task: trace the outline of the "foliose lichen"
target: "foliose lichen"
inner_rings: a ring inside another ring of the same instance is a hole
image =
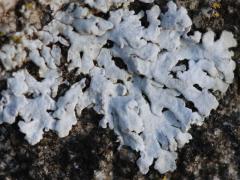
[[[120,141],[120,146],[125,145],[140,153],[140,157],[137,162],[140,171],[145,174],[153,163],[155,169],[162,173],[173,171],[176,167],[177,149],[182,147],[192,138],[188,131],[192,124],[201,125],[206,117],[210,115],[211,110],[216,109],[219,104],[213,92],[225,93],[234,76],[235,63],[231,58],[234,53],[228,49],[237,45],[232,33],[223,31],[219,39],[215,40],[215,32],[209,31],[203,34],[197,31],[188,36],[192,23],[185,8],[176,6],[171,0],[167,5],[168,11],[162,13],[158,5],[154,5],[148,10],[137,13],[128,9],[130,4],[134,0],[99,0],[95,1],[87,0],[80,3],[71,3],[67,0],[57,1],[38,0],[43,5],[50,5],[54,19],[39,30],[30,24],[20,32],[16,32],[13,36],[22,37],[20,42],[11,41],[0,48],[0,61],[4,68],[2,74],[7,83],[7,89],[1,90],[0,109],[0,123],[14,123],[17,117],[20,117],[19,128],[25,135],[26,140],[33,145],[41,140],[45,131],[53,130],[61,137],[67,136],[73,126],[77,123],[78,117],[84,108],[92,108],[98,113],[104,115],[99,126],[113,129]],[[64,78],[66,73],[74,72],[74,76],[81,76],[80,80],[73,83]],[[37,68],[35,75],[30,73],[26,67],[27,63],[33,63]],[[68,85],[69,89],[59,97],[58,92],[62,84]],[[152,0],[140,0],[145,3],[152,3]],[[64,3],[66,8],[60,9]],[[143,24],[144,17],[147,23]],[[102,18],[102,13],[107,16]],[[63,72],[63,67],[68,70]]]

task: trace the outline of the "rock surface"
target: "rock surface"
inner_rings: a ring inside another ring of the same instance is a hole
[[[183,148],[179,150],[179,155],[177,169],[175,172],[163,175],[159,175],[155,170],[151,170],[146,176],[140,174],[135,163],[138,155],[129,149],[124,148],[119,151],[117,150],[118,144],[117,139],[112,131],[98,127],[98,122],[100,118],[93,110],[85,110],[79,122],[73,129],[68,137],[64,138],[58,138],[56,134],[48,132],[40,143],[34,146],[29,145],[24,139],[24,135],[18,132],[17,121],[14,126],[6,125],[0,125],[0,179],[102,179],[159,179],[163,178],[172,179],[240,179],[240,88],[240,17],[239,13],[240,5],[240,1],[233,0],[217,1],[178,0],[178,3],[186,7],[189,11],[194,24],[194,30],[200,30],[201,32],[207,28],[211,28],[216,32],[220,32],[225,29],[233,32],[238,42],[239,46],[234,49],[237,66],[235,74],[235,80],[227,92],[225,97],[220,101],[220,106],[205,122],[203,126],[192,128],[191,133],[193,136],[193,140]],[[16,18],[16,28],[21,28],[24,24],[26,20],[31,23],[44,24],[48,22],[51,17],[46,8],[43,16],[37,17],[34,13],[26,18],[19,11],[19,7],[27,4],[27,8],[41,9],[37,3],[25,0],[26,1],[19,1],[14,12],[7,13],[13,13]],[[0,40],[1,46],[8,41],[8,37],[1,35]],[[157,2],[164,8],[166,1],[158,0]],[[0,88],[3,88],[5,84],[0,77]],[[140,8],[144,5],[139,3],[138,7],[134,7],[134,9]]]

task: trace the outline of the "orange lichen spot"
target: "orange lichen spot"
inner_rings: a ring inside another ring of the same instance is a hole
[[[211,6],[213,9],[220,9],[221,8],[221,4],[218,2],[213,2]]]
[[[22,38],[23,37],[19,36],[13,35],[12,37],[11,35],[11,40],[16,43],[17,43],[17,44],[21,42]]]

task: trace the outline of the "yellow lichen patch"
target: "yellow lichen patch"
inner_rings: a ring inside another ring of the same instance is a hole
[[[25,5],[26,9],[33,9],[33,3],[29,2],[31,3],[26,3]]]
[[[167,180],[167,176],[164,176],[162,180]]]
[[[21,42],[22,38],[23,37],[19,36],[13,35],[12,37],[11,35],[11,40],[16,43],[17,43],[17,44]]]
[[[0,36],[4,36],[5,34],[5,33],[0,31]]]
[[[221,4],[218,2],[213,2],[211,6],[213,9],[220,9],[221,8]]]
[[[212,17],[216,18],[220,17],[220,14],[217,12],[213,12],[212,15]]]

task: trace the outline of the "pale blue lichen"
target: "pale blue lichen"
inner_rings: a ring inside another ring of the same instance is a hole
[[[234,54],[228,49],[237,45],[231,32],[224,31],[218,40],[214,40],[215,35],[212,31],[202,34],[196,31],[193,36],[187,35],[191,27],[192,22],[183,6],[179,8],[172,2],[168,2],[168,9],[167,13],[161,13],[160,8],[156,5],[146,12],[149,27],[144,27],[140,20],[145,14],[141,12],[137,14],[127,8],[126,1],[111,1],[101,0],[97,1],[84,1],[88,5],[104,12],[109,11],[110,6],[115,6],[116,10],[110,10],[108,19],[104,19],[93,14],[91,10],[78,4],[70,4],[66,10],[58,10],[64,1],[58,2],[53,0],[50,4],[54,13],[54,19],[39,31],[32,27],[20,32],[23,37],[21,44],[11,44],[3,46],[0,51],[0,59],[6,71],[15,69],[30,61],[39,67],[39,76],[44,80],[38,81],[25,70],[21,68],[10,77],[6,76],[8,87],[1,92],[2,97],[0,103],[0,123],[13,123],[18,115],[23,119],[19,123],[20,130],[24,133],[27,140],[33,145],[39,142],[42,138],[44,131],[52,130],[57,132],[60,137],[67,136],[73,125],[77,123],[77,115],[80,115],[83,109],[92,107],[97,113],[105,115],[99,124],[104,128],[109,127],[117,134],[120,141],[120,147],[124,144],[141,153],[137,163],[142,173],[147,173],[152,163],[161,174],[176,169],[177,148],[180,148],[192,138],[188,131],[192,124],[201,125],[205,117],[210,115],[211,110],[216,109],[219,102],[210,90],[225,93],[229,85],[233,81],[235,64],[231,58]],[[65,47],[68,53],[65,65],[69,71],[76,70],[76,74],[88,75],[91,79],[90,86],[86,87],[84,78],[72,85],[66,93],[56,100],[57,92],[60,84],[64,83],[71,84],[62,78],[63,74],[60,67],[62,55],[60,44]],[[192,102],[194,110],[187,106],[186,102]],[[124,8],[116,8],[118,3],[125,4]],[[118,59],[123,67],[119,66],[115,59]],[[109,47],[105,46],[109,42],[113,44]],[[39,38],[32,39],[33,35]],[[49,3],[43,0],[39,2]]]

